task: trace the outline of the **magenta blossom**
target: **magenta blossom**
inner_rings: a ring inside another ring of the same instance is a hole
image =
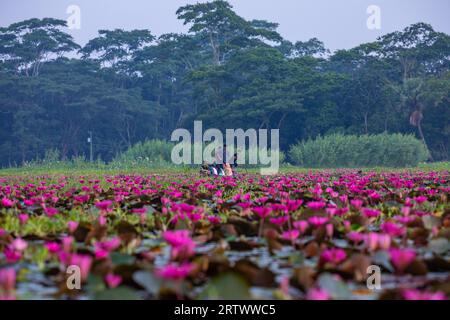
[[[388,250],[390,247],[391,243],[391,239],[390,235],[386,234],[380,234],[375,232],[371,232],[365,235],[365,244],[369,251],[374,251],[378,249]]]
[[[76,254],[72,254],[70,258],[70,263],[73,265],[77,265],[80,269],[81,274],[81,279],[82,281],[86,281],[90,271],[92,263],[92,257],[88,255]]]
[[[300,221],[295,221],[293,224],[293,226],[301,232],[301,234],[305,233],[305,232],[309,226],[309,223],[305,220],[298,220]]]
[[[357,243],[362,242],[365,238],[364,234],[360,233],[361,232],[352,231],[347,234],[347,238],[351,241],[355,243]]]
[[[58,215],[58,210],[55,208],[51,207],[48,207],[44,208],[44,210],[46,214],[48,217],[52,217],[56,215],[57,213]]]
[[[344,250],[339,248],[331,248],[333,249],[328,249],[323,251],[321,255],[322,260],[325,262],[331,263],[336,265],[345,260],[347,256]]]
[[[334,227],[333,224],[330,223],[326,225],[325,230],[326,228],[326,233],[329,238],[332,238],[333,236],[334,231]]]
[[[300,233],[298,230],[289,230],[291,231],[286,231],[282,233],[281,237],[286,240],[293,241],[297,239],[299,237]]]
[[[419,290],[412,289],[408,289],[403,291],[403,298],[406,300],[446,300],[446,297],[444,293],[440,291],[436,292],[419,291]]]
[[[418,204],[420,205],[421,204],[429,200],[428,199],[426,196],[418,196],[414,198],[414,201]]]
[[[311,201],[307,203],[307,207],[311,209],[316,211],[319,210],[323,209],[326,205],[326,203],[322,201]]]
[[[315,227],[319,227],[327,223],[329,219],[327,217],[313,216],[308,219],[308,222]]]
[[[12,207],[14,205],[14,201],[11,200],[7,198],[2,198],[1,202],[4,207]]]
[[[368,208],[363,208],[362,211],[363,211],[363,215],[368,218],[375,218],[379,216],[380,216],[381,212],[379,210]]]
[[[11,300],[15,299],[14,290],[15,290],[16,280],[16,273],[14,269],[12,268],[3,268],[5,269],[0,269],[0,300]]]
[[[391,260],[397,271],[401,273],[414,261],[416,257],[416,253],[414,250],[410,249],[405,249],[393,248],[389,251],[391,259]]]
[[[117,275],[110,273],[105,276],[105,281],[107,284],[109,288],[114,288],[118,286],[119,286],[122,281],[122,277],[119,275]]]
[[[164,232],[163,237],[172,247],[171,253],[172,259],[183,258],[187,258],[191,256],[195,253],[195,249],[196,245],[194,241],[190,238],[188,230],[179,230],[175,231],[168,231]]]
[[[70,233],[74,233],[78,227],[79,223],[75,221],[69,221],[67,224],[69,232]]]
[[[11,242],[10,247],[11,249],[16,251],[21,252],[25,251],[28,245],[28,243],[24,240],[20,238],[16,238]]]
[[[28,214],[26,214],[22,213],[24,214],[19,214],[18,217],[20,224],[22,225],[26,224],[29,218]]]
[[[271,223],[280,226],[284,225],[289,219],[289,217],[287,216],[280,216],[278,217],[270,218],[269,221]]]
[[[71,251],[74,240],[74,238],[70,236],[66,236],[61,239],[63,251],[68,252],[70,252]]]
[[[354,208],[359,209],[361,208],[364,202],[362,200],[358,199],[354,199],[350,201],[351,204]]]
[[[47,242],[45,245],[46,249],[47,247],[48,252],[52,253],[56,253],[60,251],[61,249],[61,245],[56,242]]]
[[[307,294],[307,300],[327,300],[331,299],[331,297],[328,292],[322,289],[318,288],[313,288],[309,290]]]
[[[111,209],[112,205],[112,201],[108,200],[104,200],[96,203],[95,206],[100,210],[105,212],[109,212],[113,209]]]
[[[384,222],[380,227],[380,228],[384,233],[388,234],[393,237],[405,235],[406,230],[403,226],[390,222]]]
[[[210,223],[215,224],[220,224],[221,220],[222,219],[218,216],[208,216],[207,218]]]
[[[29,207],[33,205],[34,205],[35,201],[31,199],[25,199],[24,202],[25,206]]]
[[[21,252],[17,251],[13,249],[9,246],[6,246],[3,252],[7,262],[10,263],[14,263],[20,260],[22,256]]]
[[[108,240],[101,242],[96,243],[97,246],[100,247],[105,250],[109,251],[113,251],[120,247],[121,243],[121,241],[119,237],[114,237],[109,240]]]
[[[168,265],[164,267],[156,270],[156,274],[160,277],[166,279],[176,280],[180,280],[185,278],[190,274],[193,269],[193,264],[189,263],[184,263],[180,265],[173,263]]]
[[[109,256],[109,252],[106,250],[98,247],[94,249],[94,252],[95,258],[99,260],[107,258]]]
[[[272,209],[268,207],[253,207],[252,209],[255,214],[256,214],[262,219],[266,218],[272,211]]]

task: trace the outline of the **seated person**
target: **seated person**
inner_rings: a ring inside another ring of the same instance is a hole
[[[237,153],[234,153],[231,165],[232,168],[236,168],[238,165],[237,161],[238,157]]]
[[[204,161],[200,168],[200,174],[203,175],[208,175],[210,174],[209,165]]]
[[[228,176],[233,176],[233,171],[230,164],[229,163],[225,163],[224,166],[225,175]]]

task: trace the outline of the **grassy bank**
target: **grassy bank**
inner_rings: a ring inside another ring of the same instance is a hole
[[[31,167],[17,167],[0,169],[0,176],[23,175],[69,174],[72,175],[93,175],[108,174],[112,175],[127,174],[178,174],[185,173],[194,174],[199,172],[199,166],[181,166],[159,167],[138,167],[118,168],[110,167],[107,165],[85,164],[82,166],[67,165],[53,166]],[[435,163],[426,163],[420,164],[416,167],[406,168],[391,168],[385,167],[363,168],[344,168],[347,169],[358,169],[364,171],[417,171],[450,171],[450,162],[437,162]],[[328,169],[306,168],[287,165],[280,167],[279,173],[285,174],[298,172],[330,170],[341,170],[339,169]],[[243,166],[238,168],[238,173],[248,173],[257,174],[260,172],[258,168],[247,168]]]

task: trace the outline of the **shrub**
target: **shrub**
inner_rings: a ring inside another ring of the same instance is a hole
[[[426,160],[428,155],[427,149],[420,140],[416,139],[413,135],[393,134],[388,134],[384,133],[375,135],[361,135],[363,136],[335,134],[323,137],[319,136],[316,139],[304,141],[292,146],[289,151],[289,158],[292,163],[304,167],[320,168],[329,167],[373,167],[377,166],[392,167],[399,167],[416,166],[418,163]]]
[[[171,153],[173,145],[172,143],[162,140],[148,140],[143,142],[139,142],[124,152],[118,155],[113,161],[111,165],[118,168],[131,166],[134,167],[163,167],[171,165]]]

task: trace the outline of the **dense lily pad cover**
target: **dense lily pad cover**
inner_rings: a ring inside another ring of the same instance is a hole
[[[60,175],[4,177],[0,179],[0,298],[8,299],[253,299],[447,299],[450,295],[450,233],[449,172],[362,172],[354,170],[324,171],[287,174],[272,176],[244,175],[236,178],[226,177],[207,178],[187,174],[95,176],[64,176]],[[381,288],[368,288],[366,280],[378,266],[381,273]],[[69,266],[79,266],[81,287],[74,289]]]

